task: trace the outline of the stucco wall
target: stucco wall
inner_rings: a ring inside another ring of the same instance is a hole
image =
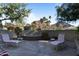
[[[74,30],[43,30],[42,32],[46,31],[47,32],[48,32],[50,37],[58,37],[59,32],[60,33],[64,33],[65,37],[65,40],[69,40],[72,41],[77,38],[76,36],[77,34],[79,38],[79,36],[78,33]]]

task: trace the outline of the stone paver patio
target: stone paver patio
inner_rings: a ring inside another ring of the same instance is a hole
[[[10,52],[8,53],[12,56],[75,56],[76,54],[76,50],[72,48],[68,47],[65,49],[61,51],[57,51],[53,50],[53,46],[47,42],[37,41],[22,41],[24,42],[20,43],[18,47],[11,47],[5,48]]]

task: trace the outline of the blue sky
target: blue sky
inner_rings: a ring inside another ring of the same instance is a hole
[[[33,4],[34,3],[30,4],[29,3],[28,8],[32,9],[32,13],[33,11],[36,15],[37,13],[38,18],[39,17],[45,16],[54,15],[56,12],[55,8],[56,4],[52,4],[51,2],[51,4],[45,3],[37,3]],[[53,13],[53,11],[54,11],[54,12]],[[51,14],[51,12],[52,12],[52,13]]]
[[[27,5],[26,8],[32,9],[31,14],[30,13],[29,17],[26,22],[29,23],[33,22],[34,21],[38,20],[43,17],[44,17],[44,16],[48,18],[50,16],[52,16],[51,23],[56,23],[56,19],[55,21],[56,15],[56,8],[54,8],[58,5],[59,5],[61,4],[49,3],[31,3]]]

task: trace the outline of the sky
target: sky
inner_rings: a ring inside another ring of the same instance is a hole
[[[36,21],[45,16],[45,17],[49,18],[47,17],[52,16],[52,17],[51,21],[50,19],[51,23],[56,23],[56,19],[55,21],[56,17],[56,8],[54,8],[58,5],[59,5],[61,4],[49,3],[31,3],[27,5],[26,8],[31,9],[33,9],[31,11],[31,15],[30,13],[29,18],[25,18],[27,19],[26,22],[26,23],[30,23],[34,21]]]

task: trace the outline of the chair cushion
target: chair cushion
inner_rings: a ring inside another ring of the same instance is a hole
[[[61,41],[51,41],[53,42],[49,42],[54,45],[57,45],[64,42]]]

